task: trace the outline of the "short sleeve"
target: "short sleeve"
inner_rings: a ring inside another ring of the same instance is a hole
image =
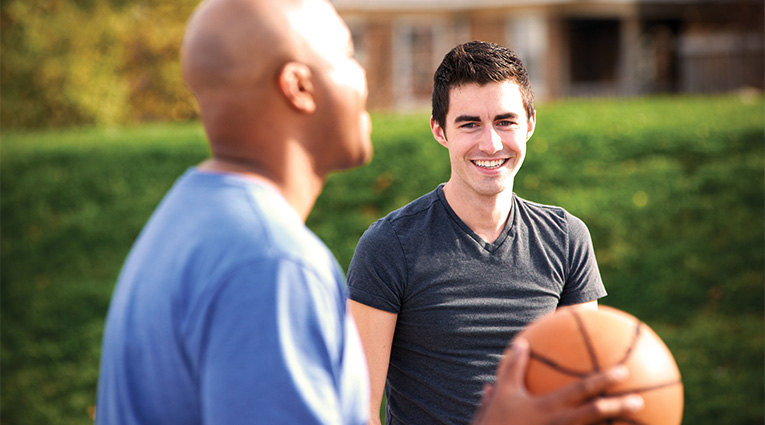
[[[202,414],[206,423],[245,424],[342,424],[340,390],[344,325],[341,293],[317,274],[299,263],[287,260],[271,260],[240,267],[222,282],[208,304],[197,312],[196,326],[190,329],[199,351],[198,383],[202,400]]]
[[[407,268],[406,259],[400,242],[388,220],[382,219],[374,223],[370,227],[362,236],[355,250],[347,275],[347,280],[350,299],[377,309],[398,314],[404,297],[407,277]]]
[[[600,274],[596,259],[591,237],[588,229],[583,221],[569,213],[565,213],[568,226],[568,271],[559,305],[569,305],[592,301],[603,297],[607,294]]]

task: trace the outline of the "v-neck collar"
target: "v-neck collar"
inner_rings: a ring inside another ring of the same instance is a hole
[[[495,241],[491,242],[487,242],[462,221],[449,204],[446,199],[443,189],[444,184],[440,184],[436,190],[439,201],[443,204],[447,212],[457,226],[480,246],[485,250],[491,253],[495,252],[508,238],[514,234],[517,208],[517,198],[514,192],[513,197],[512,206],[505,224],[503,230]]]

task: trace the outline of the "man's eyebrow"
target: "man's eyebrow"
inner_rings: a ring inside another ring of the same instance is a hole
[[[517,119],[518,117],[518,115],[514,113],[511,112],[509,113],[500,114],[495,117],[495,121],[497,121],[509,119]]]
[[[454,121],[455,123],[468,122],[480,122],[481,120],[479,116],[461,115],[456,117]],[[498,121],[510,119],[518,119],[518,115],[515,113],[510,112],[501,114],[495,116],[494,121]]]
[[[457,117],[456,117],[454,121],[455,123],[466,122],[477,122],[475,121],[481,122],[480,117],[476,116],[461,115]]]

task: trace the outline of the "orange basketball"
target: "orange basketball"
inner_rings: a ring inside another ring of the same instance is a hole
[[[615,308],[600,306],[597,310],[566,308],[533,323],[518,335],[529,342],[531,354],[526,379],[528,390],[535,395],[547,394],[590,375],[623,364],[629,368],[629,379],[609,389],[603,396],[637,393],[644,397],[645,405],[641,411],[605,422],[614,425],[681,425],[683,409],[683,387],[679,370],[670,351],[654,331],[633,316]]]

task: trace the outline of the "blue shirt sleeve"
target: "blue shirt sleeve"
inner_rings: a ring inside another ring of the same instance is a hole
[[[268,260],[240,267],[217,286],[216,292],[208,297],[211,301],[195,312],[187,340],[197,342],[190,356],[199,362],[198,384],[200,388],[202,415],[206,424],[343,424],[343,410],[354,407],[341,405],[341,388],[343,363],[344,317],[343,296],[331,282],[327,282],[300,263],[288,260]]]

